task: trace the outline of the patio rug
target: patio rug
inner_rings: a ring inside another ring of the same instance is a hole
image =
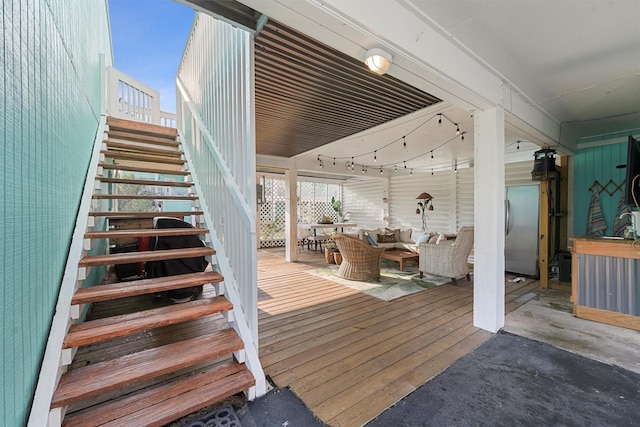
[[[330,264],[326,267],[306,271],[306,273],[332,281],[339,284],[359,291],[385,301],[389,301],[404,296],[449,283],[451,283],[451,279],[444,277],[426,274],[420,279],[418,268],[413,266],[405,266],[405,271],[400,271],[398,267],[398,263],[387,260],[381,260],[381,277],[365,281],[360,281],[348,280],[337,276],[338,266],[334,264]]]

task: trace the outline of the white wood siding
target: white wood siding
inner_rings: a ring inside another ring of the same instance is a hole
[[[435,231],[453,233],[466,225],[474,225],[474,168],[459,169],[457,173],[446,171],[431,173],[414,173],[413,175],[393,176],[389,179],[388,189],[385,180],[375,180],[364,182],[346,182],[343,186],[343,197],[345,210],[351,212],[349,219],[362,226],[371,227],[412,228],[414,238],[421,233],[421,216],[416,214],[417,203],[416,196],[425,191],[433,196],[434,211],[428,211],[427,227],[428,231]],[[505,185],[519,185],[532,184],[531,177],[532,161],[505,164]],[[388,205],[382,201],[385,196],[388,200]]]

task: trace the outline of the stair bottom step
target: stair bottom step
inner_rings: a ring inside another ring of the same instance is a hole
[[[64,427],[87,426],[102,426],[106,427],[127,426],[161,426],[254,386],[255,381],[251,373],[246,366],[235,361],[231,361],[179,379],[170,383],[160,385],[73,413],[66,416],[63,423]]]

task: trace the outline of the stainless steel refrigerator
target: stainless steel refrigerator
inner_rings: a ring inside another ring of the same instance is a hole
[[[539,185],[528,185],[508,186],[506,190],[505,213],[505,270],[511,272],[529,276],[539,276],[538,258],[539,238]]]

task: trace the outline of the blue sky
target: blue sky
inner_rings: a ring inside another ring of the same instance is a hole
[[[108,0],[114,57],[114,67],[128,75],[159,91],[162,111],[175,113],[175,78],[179,62],[193,21],[194,11],[188,7],[170,0]]]

